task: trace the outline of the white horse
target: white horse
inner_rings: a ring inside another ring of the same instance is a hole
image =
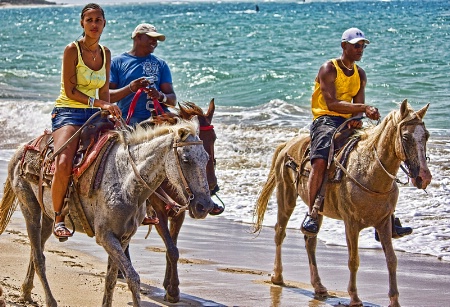
[[[174,126],[159,126],[155,128],[144,128],[138,127],[132,131],[119,131],[118,141],[114,143],[105,159],[103,175],[97,189],[88,194],[84,190],[72,194],[69,201],[69,207],[76,202],[85,206],[85,221],[76,214],[73,218],[76,228],[82,232],[87,220],[98,243],[109,254],[103,301],[103,306],[111,306],[119,267],[125,274],[129,288],[132,292],[133,306],[140,306],[140,278],[123,251],[145,216],[145,201],[167,177],[174,189],[189,207],[190,216],[199,219],[205,218],[212,209],[214,205],[211,199],[205,170],[208,160],[208,156],[198,136],[199,125],[196,118],[191,121],[182,121]],[[26,146],[22,146],[16,152],[9,163],[8,174],[4,190],[4,196],[0,204],[0,234],[2,234],[18,202],[24,216],[31,245],[31,255],[27,275],[22,286],[22,300],[31,301],[31,293],[35,271],[39,277],[45,292],[47,306],[58,306],[51,292],[45,270],[45,258],[43,252],[45,243],[52,233],[53,213],[50,187],[45,187],[42,195],[44,211],[40,205],[39,183],[23,173],[21,161],[25,154]],[[83,175],[75,185],[86,186],[84,181],[89,180]]]

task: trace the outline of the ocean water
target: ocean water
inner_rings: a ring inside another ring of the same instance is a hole
[[[344,30],[353,26],[361,28],[371,41],[360,64],[367,72],[366,103],[378,107],[383,117],[405,99],[417,110],[429,102],[431,104],[424,121],[431,134],[427,148],[433,180],[425,192],[409,185],[401,187],[396,213],[403,223],[414,228],[412,235],[394,241],[395,250],[430,255],[444,261],[450,261],[450,163],[449,125],[450,77],[450,3],[446,1],[304,1],[238,2],[181,1],[163,3],[103,4],[108,22],[100,42],[110,48],[114,55],[131,49],[131,32],[139,22],[153,23],[168,38],[157,47],[155,54],[165,59],[172,70],[174,85],[179,101],[192,101],[205,108],[212,97],[216,101],[214,123],[218,137],[216,144],[217,173],[221,189],[219,195],[226,205],[225,218],[251,224],[255,201],[268,173],[274,148],[279,144],[291,138],[311,122],[310,101],[314,79],[321,64],[329,59],[341,56],[340,37]],[[19,144],[36,136],[50,126],[50,113],[59,91],[61,60],[64,47],[81,35],[79,17],[82,5],[59,5],[43,7],[0,8],[0,125],[0,160],[8,161]],[[318,238],[329,245],[346,245],[342,222],[326,218]],[[361,231],[360,248],[382,248],[373,238],[373,228]],[[307,209],[299,200],[288,227],[298,229]],[[264,226],[274,226],[276,219],[276,202],[274,197],[268,206]],[[255,12],[255,4],[259,5],[260,11]]]

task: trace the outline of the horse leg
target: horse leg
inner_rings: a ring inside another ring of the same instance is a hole
[[[166,270],[163,285],[166,291],[165,300],[175,304],[180,300],[179,280],[177,266],[179,258],[179,251],[176,245],[179,232],[183,223],[185,214],[183,213],[171,219],[170,226],[170,232],[169,230],[167,217],[160,219],[160,223],[155,226],[166,247]]]
[[[109,255],[107,272],[105,280],[105,289],[102,306],[112,306],[112,301],[114,289],[117,279],[118,268],[124,273],[129,288],[132,293],[133,299],[133,306],[137,307],[141,305],[140,294],[140,278],[138,274],[134,269],[130,260],[126,256],[124,252],[125,247],[129,244],[129,240],[123,243],[123,247],[116,236],[109,232],[96,231],[96,240],[98,244],[102,246]]]
[[[283,285],[284,281],[282,273],[283,269],[282,262],[282,244],[286,236],[286,227],[289,220],[295,207],[296,203],[297,196],[297,192],[294,185],[290,182],[285,182],[281,179],[277,179],[278,182],[276,192],[278,207],[277,218],[277,222],[275,226],[275,235],[274,239],[276,247],[276,251],[274,263],[274,267],[273,274],[271,278],[272,283],[279,285]]]
[[[349,257],[348,260],[348,266],[350,273],[350,277],[347,289],[351,300],[349,307],[359,306],[363,306],[362,302],[359,298],[357,292],[356,279],[357,271],[359,267],[358,241],[360,229],[355,225],[357,224],[350,221],[345,221],[346,237],[347,244]]]
[[[328,292],[326,287],[321,283],[321,279],[318,272],[317,264],[316,260],[316,256],[317,236],[312,236],[314,237],[304,235],[305,245],[308,257],[309,262],[310,274],[310,282],[314,289],[316,295],[321,296],[328,296]],[[318,222],[320,228],[323,220],[323,215],[318,215]]]
[[[26,276],[21,288],[21,300],[28,301],[32,301],[31,294],[33,286],[34,273],[36,272],[42,284],[45,294],[46,305],[52,307],[57,305],[57,303],[51,292],[49,284],[46,276],[45,259],[43,252],[45,242],[48,238],[48,222],[43,218],[41,223],[41,210],[39,204],[30,190],[28,198],[35,198],[33,199],[27,199],[26,202],[20,202],[21,210],[26,222],[28,236],[30,241],[31,248],[30,259]],[[24,203],[35,205],[33,207],[24,205]]]
[[[110,256],[108,257],[107,272],[105,278],[105,291],[103,299],[102,306],[112,306],[112,302],[114,291],[116,284],[117,281],[118,267],[111,257]]]
[[[392,221],[390,216],[383,225],[376,229],[378,232],[381,244],[385,255],[389,276],[389,290],[388,294],[390,301],[390,307],[400,307],[399,300],[398,301],[399,295],[397,284],[396,272],[397,266],[397,259],[392,243],[392,224],[391,226]]]

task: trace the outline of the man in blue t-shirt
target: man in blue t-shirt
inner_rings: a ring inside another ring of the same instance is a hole
[[[153,85],[145,90],[140,96],[136,104],[131,118],[129,124],[134,125],[150,118],[151,112],[155,108],[152,100],[157,99],[165,112],[169,111],[167,106],[175,107],[177,102],[176,95],[173,88],[171,72],[166,62],[152,54],[158,45],[158,41],[165,41],[165,35],[158,33],[155,27],[150,24],[144,23],[138,25],[132,33],[133,45],[131,51],[123,53],[112,58],[111,62],[110,77],[110,101],[117,103],[122,112],[122,116],[126,119],[130,108],[131,103],[136,93],[140,88],[148,87],[151,82]],[[220,215],[224,210],[224,208],[216,204],[210,215]],[[145,217],[143,225],[158,224],[157,218]]]
[[[170,70],[166,62],[152,54],[158,45],[158,41],[165,41],[165,35],[158,33],[156,29],[153,25],[144,23],[137,26],[132,33],[133,45],[131,51],[123,53],[112,58],[111,62],[110,83],[110,98],[111,102],[117,102],[122,112],[123,118],[127,117],[131,103],[137,91],[143,87],[147,87],[150,83],[154,84],[146,92],[141,95],[135,106],[130,122],[131,125],[135,124],[147,119],[151,116],[151,111],[155,108],[153,104],[153,99],[157,99],[166,113],[168,111],[167,106],[175,106],[177,101],[176,95],[172,85],[172,78]]]

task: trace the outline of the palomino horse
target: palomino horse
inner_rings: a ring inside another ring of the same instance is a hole
[[[158,233],[164,242],[166,247],[166,270],[163,285],[166,291],[165,300],[174,303],[178,302],[180,298],[179,281],[177,265],[178,264],[179,254],[177,244],[177,239],[185,218],[185,210],[177,206],[172,206],[173,202],[165,197],[161,197],[159,188],[156,193],[152,194],[149,198],[149,203],[159,219],[159,223],[155,226]],[[197,115],[200,125],[200,131],[199,136],[203,143],[204,148],[209,155],[209,159],[206,168],[206,172],[210,191],[218,191],[215,170],[214,145],[216,138],[214,128],[211,124],[215,108],[214,99],[211,99],[206,115],[201,108],[192,103],[184,103],[179,105],[179,116],[183,119],[188,120]],[[158,124],[163,124],[172,120],[176,121],[178,117],[172,117],[158,116],[153,119],[151,123]],[[168,188],[163,184],[163,190],[167,192],[168,196],[174,200],[177,204],[181,204],[182,200]],[[148,214],[153,213],[149,210]]]
[[[145,201],[156,189],[166,177],[184,203],[189,203],[189,212],[193,218],[204,219],[213,208],[205,172],[208,157],[197,134],[198,123],[196,119],[191,121],[183,121],[174,126],[159,126],[152,129],[139,127],[132,131],[118,131],[119,139],[111,148],[104,164],[104,170],[99,187],[89,196],[77,193],[80,203],[84,204],[86,217],[94,231],[97,243],[109,254],[103,301],[103,306],[111,306],[118,269],[125,273],[128,285],[132,293],[133,306],[140,306],[140,277],[123,251],[145,216]],[[58,306],[50,290],[45,271],[44,244],[51,234],[53,220],[49,212],[53,212],[51,201],[50,189],[46,188],[43,197],[45,208],[44,214],[38,202],[38,184],[21,175],[21,160],[24,153],[24,146],[15,153],[10,162],[3,200],[0,204],[0,220],[7,223],[12,209],[13,211],[16,198],[20,204],[25,220],[32,251],[27,275],[22,287],[23,300],[30,301],[35,270],[41,280],[45,293],[47,306]],[[75,218],[75,225],[81,230],[80,221]],[[7,225],[0,224],[1,230]],[[72,197],[69,202],[77,202]]]
[[[411,108],[404,99],[399,111],[392,111],[378,126],[367,129],[359,134],[361,139],[348,155],[347,169],[341,164],[340,168],[345,175],[339,183],[327,182],[325,198],[319,221],[322,222],[322,215],[344,221],[347,245],[349,254],[348,263],[350,277],[347,289],[351,299],[350,306],[363,306],[357,294],[356,275],[359,266],[358,243],[359,232],[364,228],[373,226],[378,231],[386,259],[389,275],[389,295],[391,307],[399,306],[396,274],[397,260],[391,241],[392,230],[391,217],[395,209],[399,192],[395,176],[403,160],[408,170],[408,174],[417,188],[424,190],[431,181],[431,175],[427,166],[426,143],[429,135],[422,120],[427,110],[428,105],[415,113]],[[296,171],[287,167],[285,163],[304,160],[309,141],[309,135],[299,135],[286,143],[279,145],[275,151],[268,179],[263,188],[255,207],[255,233],[261,229],[265,211],[272,193],[275,187],[278,207],[277,222],[275,226],[275,235],[276,253],[274,265],[274,273],[271,279],[274,284],[283,284],[281,247],[286,234],[286,226],[296,204],[298,194],[306,205],[308,201],[307,177],[303,168]],[[315,255],[317,237],[305,237],[305,244],[309,261],[311,282],[316,294],[327,296],[327,290],[322,284],[318,272]]]

